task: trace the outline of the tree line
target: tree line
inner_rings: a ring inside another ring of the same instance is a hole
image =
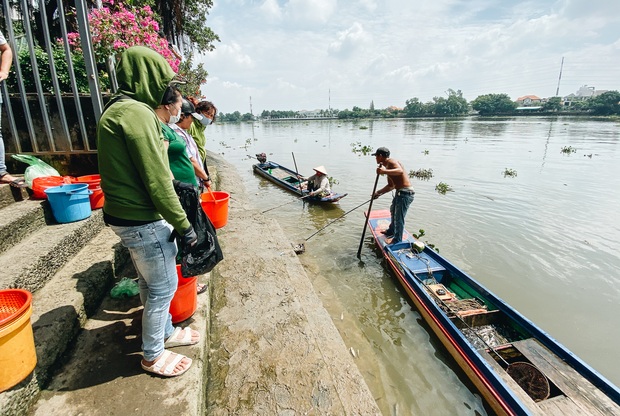
[[[349,119],[374,118],[391,118],[400,117],[404,118],[421,117],[446,117],[459,116],[476,113],[483,116],[523,114],[517,109],[518,104],[506,94],[487,94],[479,96],[469,103],[463,96],[461,91],[449,89],[446,97],[435,97],[430,101],[425,103],[416,98],[407,100],[404,108],[400,109],[393,107],[382,109],[375,109],[372,101],[369,108],[365,109],[355,106],[351,109],[340,110],[334,109],[315,111],[312,116],[295,111],[264,110],[258,119],[328,118]],[[613,90],[594,97],[571,101],[569,106],[565,105],[561,97],[552,97],[542,102],[535,112],[544,113],[558,113],[567,112],[588,114],[600,116],[620,115],[620,92]],[[241,114],[237,111],[231,114],[219,114],[219,120],[232,122],[247,121],[257,119],[251,113]]]

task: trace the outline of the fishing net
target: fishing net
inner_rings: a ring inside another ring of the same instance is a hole
[[[543,373],[530,363],[524,362],[516,362],[509,365],[506,371],[525,392],[536,402],[544,400],[548,398],[550,394],[550,388],[549,381]]]

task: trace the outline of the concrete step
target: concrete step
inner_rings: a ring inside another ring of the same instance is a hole
[[[95,210],[90,217],[84,220],[65,224],[52,224],[37,229],[0,254],[0,269],[3,273],[0,277],[0,288],[22,288],[34,292],[43,287],[48,280],[62,267],[103,228],[102,210]],[[13,209],[13,206],[2,209]]]
[[[39,200],[26,200],[17,203],[13,203],[0,209],[0,253],[3,253],[37,230],[44,227],[49,223],[55,223],[48,202]]]
[[[99,307],[103,298],[112,286],[121,269],[130,263],[128,253],[120,244],[118,237],[108,228],[99,229],[93,239],[85,242],[83,237],[97,228],[94,224],[102,220],[96,215],[90,224],[84,224],[81,232],[77,226],[65,231],[65,238],[55,239],[56,243],[48,247],[58,247],[58,241],[69,238],[73,243],[61,249],[66,252],[58,255],[65,258],[63,267],[57,270],[44,282],[32,283],[28,286],[40,286],[33,295],[33,312],[31,320],[34,334],[37,362],[35,370],[21,383],[9,390],[0,394],[0,416],[26,415],[42,389],[49,382],[52,371],[63,364],[63,358],[87,320]],[[58,252],[52,249],[45,251],[49,254]],[[68,254],[76,248],[75,253]],[[39,265],[44,264],[38,260]]]
[[[15,202],[22,201],[29,198],[29,193],[27,188],[16,188],[11,186],[7,184],[0,184],[0,209],[5,207]]]

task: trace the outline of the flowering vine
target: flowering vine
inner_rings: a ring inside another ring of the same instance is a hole
[[[106,7],[93,9],[89,14],[89,21],[92,43],[95,53],[100,60],[105,60],[108,56],[118,54],[130,47],[136,45],[148,46],[162,55],[169,63],[173,70],[178,72],[180,61],[171,49],[167,41],[159,35],[159,24],[152,9],[147,5],[140,8],[132,6],[127,7],[121,3],[111,0],[105,3]],[[72,32],[67,35],[69,44],[77,50],[80,50],[80,39],[78,33]]]

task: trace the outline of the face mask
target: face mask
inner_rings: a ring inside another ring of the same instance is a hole
[[[171,114],[169,109],[168,108],[169,115],[170,113],[170,118],[168,124],[172,125],[175,124],[180,121],[180,111],[178,115],[172,115],[172,112]]]
[[[211,124],[212,123],[212,119],[206,117],[206,116],[202,116],[204,117],[200,120],[200,122],[203,126],[207,126]]]

